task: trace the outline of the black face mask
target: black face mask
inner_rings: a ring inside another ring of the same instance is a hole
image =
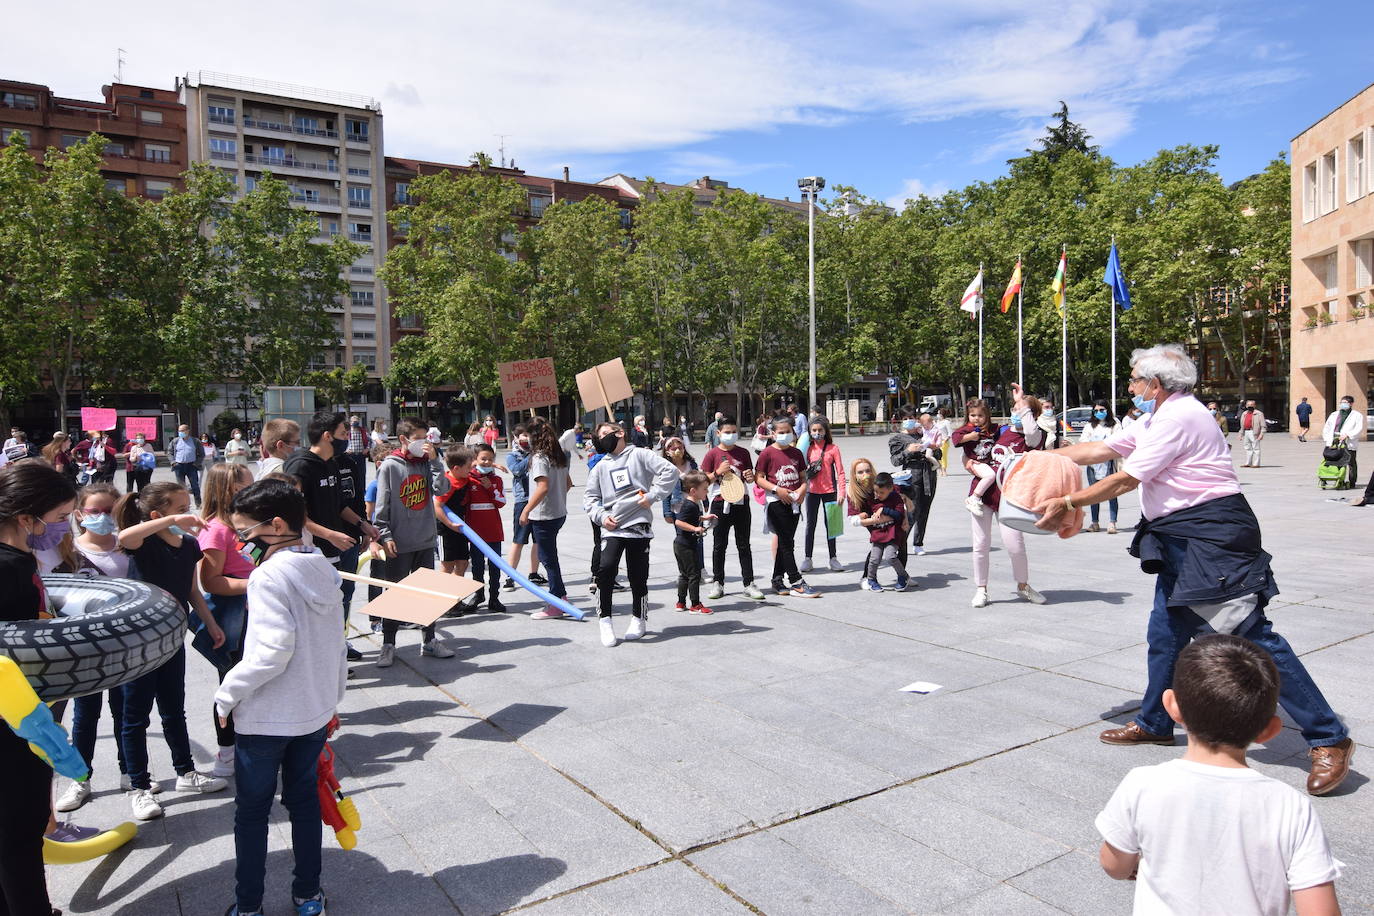
[[[335,457],[340,457],[346,454],[346,452],[348,445],[348,439],[332,439]]]
[[[619,434],[613,432],[594,439],[594,447],[597,453],[602,454],[609,454],[615,449]]]

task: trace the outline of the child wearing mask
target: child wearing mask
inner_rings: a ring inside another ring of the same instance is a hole
[[[679,571],[676,610],[705,615],[713,613],[710,608],[700,602],[700,584],[701,580],[700,545],[709,526],[714,523],[716,517],[706,512],[706,499],[710,482],[704,473],[694,470],[683,475],[681,482],[682,496],[672,518],[676,531],[673,548]]]
[[[820,594],[806,583],[798,569],[795,557],[795,535],[808,487],[805,457],[792,444],[794,440],[793,421],[788,416],[777,416],[772,423],[773,441],[759,456],[755,466],[756,478],[767,495],[765,513],[769,528],[778,537],[772,577],[772,586],[777,595],[803,598],[815,598]]]
[[[500,511],[506,502],[503,483],[497,474],[496,454],[493,447],[484,443],[475,449],[475,458],[467,489],[467,515],[465,521],[469,531],[499,555],[504,537]],[[497,595],[501,571],[493,564],[489,564],[485,555],[475,547],[471,552],[472,577],[480,583],[489,568],[490,574],[489,588],[478,592],[473,604],[479,607],[483,602],[483,594],[489,612],[498,613],[507,610]]]
[[[755,479],[752,457],[748,449],[739,446],[739,425],[734,415],[723,415],[717,425],[718,444],[709,450],[703,458],[700,468],[712,485],[709,491],[711,513],[718,518],[713,537],[712,585],[707,598],[714,600],[724,597],[725,558],[732,529],[734,533],[745,597],[764,601],[764,593],[754,585],[754,573],[750,543],[751,525],[751,509],[746,490],[736,502],[726,502],[721,494],[720,481],[726,476],[737,475],[744,484],[753,484]]]
[[[452,445],[445,452],[446,475],[449,485],[447,492],[434,497],[433,502],[440,544],[439,551],[442,570],[447,573],[463,577],[467,572],[471,552],[470,543],[462,531],[468,506],[467,493],[474,456],[473,450],[465,445]],[[457,520],[449,519],[447,509],[457,516]]]
[[[546,585],[548,580],[539,574],[539,545],[530,543],[532,531],[531,525],[521,523],[520,519],[529,498],[529,468],[533,457],[530,447],[530,439],[527,427],[522,423],[514,427],[510,453],[505,465],[512,477],[513,528],[512,533],[512,542],[508,564],[512,569],[518,569],[525,546],[529,543],[530,551],[528,580],[539,585]],[[515,581],[507,578],[503,586],[504,590],[513,590],[517,587]]]
[[[892,566],[897,575],[895,591],[905,591],[908,585],[908,575],[898,559],[896,545],[904,539],[904,534],[908,527],[904,502],[896,490],[892,476],[885,471],[873,478],[871,494],[860,503],[857,523],[869,531],[870,549],[865,566],[864,589],[876,592],[885,590],[877,581],[878,570],[885,564]]]

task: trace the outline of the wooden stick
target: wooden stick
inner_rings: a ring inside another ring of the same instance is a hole
[[[599,367],[594,367],[594,372],[598,387],[603,399],[607,413],[607,422],[614,422],[613,412],[611,402],[602,381]]]
[[[360,584],[379,587],[384,589],[391,588],[397,588],[433,597],[443,598],[455,602],[464,600],[449,594],[412,585],[384,580],[352,573],[339,572],[340,577]]]

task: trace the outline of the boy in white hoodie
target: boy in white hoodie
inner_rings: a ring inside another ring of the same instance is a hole
[[[242,660],[228,672],[214,697],[221,723],[232,712],[238,734],[235,751],[236,809],[235,819],[236,901],[226,916],[257,916],[261,913],[266,863],[268,819],[280,771],[283,801],[291,820],[295,865],[292,897],[299,916],[323,916],[326,902],[320,884],[322,831],[317,783],[317,763],[326,738],[326,730],[344,693],[346,674],[340,581],[337,571],[319,551],[300,544],[306,509],[303,495],[287,482],[268,479],[250,485],[236,495],[229,510],[237,534],[257,567],[249,576],[247,596],[253,610],[247,625]]]

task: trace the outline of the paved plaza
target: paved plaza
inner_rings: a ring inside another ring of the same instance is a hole
[[[1127,722],[1145,685],[1145,623],[1154,583],[1126,553],[1131,533],[1030,538],[1031,581],[1050,601],[1037,607],[1016,598],[1006,555],[994,537],[990,607],[973,610],[966,474],[957,468],[940,483],[924,556],[911,560],[919,591],[875,594],[858,590],[866,538],[851,528],[837,542],[846,571],[810,574],[820,600],[742,598],[733,546],[727,566],[730,592],[703,618],[674,612],[676,569],[665,524],[655,528],[649,638],[607,649],[599,644],[594,621],[531,621],[536,601],[503,591],[512,613],[447,619],[441,628],[457,658],[420,658],[417,632],[402,631],[396,666],[381,671],[372,664],[379,636],[354,640],[367,656],[349,685],[335,742],[339,771],[364,820],[356,851],[342,852],[326,829],[324,884],[333,914],[642,914],[1129,913],[1133,884],[1109,880],[1098,866],[1094,817],[1129,767],[1173,759],[1183,747],[1106,747],[1096,737],[1106,724]],[[1265,441],[1266,468],[1238,472],[1262,526],[1281,592],[1270,612],[1362,745],[1374,738],[1374,615],[1368,597],[1374,586],[1374,513],[1333,502],[1314,483],[1320,445],[1275,436]],[[163,742],[149,743],[167,816],[143,825],[132,845],[100,861],[47,869],[54,903],[69,913],[217,916],[233,901],[233,792],[179,797]],[[1364,750],[1340,791],[1314,802],[1345,873],[1336,888],[1348,913],[1374,909],[1374,793],[1360,767],[1374,768],[1374,752]],[[579,508],[585,472],[579,463],[560,550],[572,600],[588,610],[589,524]],[[119,791],[108,717],[102,720],[92,802],[74,815],[80,824],[108,826],[131,817]],[[195,656],[187,663],[191,735],[204,769],[213,755],[212,669]],[[1301,790],[1307,770],[1306,745],[1291,726],[1251,757],[1257,769]],[[277,808],[270,839],[267,913],[285,913],[289,904],[289,825]],[[846,462],[865,455],[886,469],[885,437],[839,439]],[[755,513],[754,561],[766,586],[770,552]],[[1120,507],[1124,527],[1139,519],[1134,493]],[[942,685],[926,696],[899,690],[916,680]],[[618,594],[617,633],[630,599]]]

